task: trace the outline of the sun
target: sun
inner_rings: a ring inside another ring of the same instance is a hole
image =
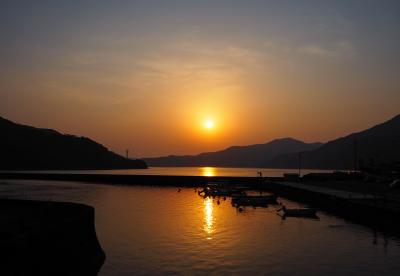
[[[208,119],[204,121],[204,126],[206,129],[210,129],[214,128],[214,124],[215,125],[213,120],[212,119]]]

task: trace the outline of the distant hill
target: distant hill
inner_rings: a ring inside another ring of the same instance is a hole
[[[85,137],[79,137],[71,135],[65,135],[50,129],[42,129],[14,123],[10,121],[0,117],[0,170],[25,170],[78,169],[116,169],[139,168],[147,168],[145,162],[138,160],[133,160],[127,159],[110,151],[102,145]]]
[[[143,160],[151,166],[212,166],[235,167],[263,167],[268,161],[273,159],[280,155],[302,151],[317,149],[322,144],[318,143],[306,143],[290,138],[283,138],[281,139],[277,139],[264,144],[260,144],[245,146],[233,146],[221,151],[202,153],[198,155],[188,156],[170,156],[154,158],[143,158]]]
[[[355,162],[357,167],[370,166],[387,163],[394,164],[400,162],[400,114],[388,121],[361,132],[351,134],[347,136],[333,140],[314,150],[302,153],[302,167],[307,168],[330,169],[353,169]],[[284,154],[276,157],[266,162],[265,166],[270,167],[293,168],[298,166],[298,154]]]

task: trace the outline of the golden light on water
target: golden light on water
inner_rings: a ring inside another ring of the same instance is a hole
[[[217,175],[216,174],[216,169],[213,167],[202,167],[201,169],[200,167],[201,173],[201,175],[209,177]]]
[[[209,236],[214,232],[214,227],[213,222],[214,224],[213,209],[213,204],[212,199],[207,197],[204,201],[204,226],[203,228],[204,230],[208,235],[207,239],[213,239]]]

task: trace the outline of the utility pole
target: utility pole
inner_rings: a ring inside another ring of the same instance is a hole
[[[126,158],[129,159],[129,150],[127,148],[126,153]]]

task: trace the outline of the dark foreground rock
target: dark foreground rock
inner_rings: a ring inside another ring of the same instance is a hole
[[[94,222],[94,208],[83,204],[5,199],[0,199],[0,275],[97,275],[105,259],[105,255],[97,239]]]

